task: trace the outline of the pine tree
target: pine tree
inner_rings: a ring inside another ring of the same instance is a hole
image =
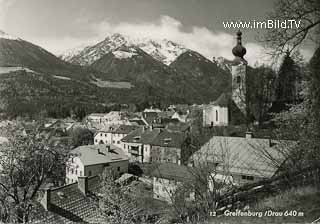
[[[293,104],[297,102],[298,100],[297,86],[298,82],[299,74],[299,68],[298,66],[292,58],[289,52],[287,52],[281,65],[278,74],[276,92],[276,103],[282,107],[281,110],[285,104]]]

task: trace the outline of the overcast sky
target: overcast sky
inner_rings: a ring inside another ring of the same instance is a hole
[[[117,32],[136,37],[166,38],[180,43],[208,57],[217,56],[232,57],[231,50],[235,43],[235,34],[236,30],[223,28],[222,21],[231,20],[263,20],[266,13],[271,11],[275,0],[156,0],[0,0],[0,29],[6,32],[39,45],[56,54],[60,53],[67,49],[73,48],[84,44],[97,42],[102,40],[111,33]],[[261,44],[256,41],[255,37],[260,30],[243,30],[243,42],[247,49],[247,58],[251,64],[263,57]],[[301,52],[308,57],[312,54],[307,51]]]

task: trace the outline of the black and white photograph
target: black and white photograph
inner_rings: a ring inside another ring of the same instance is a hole
[[[53,224],[257,224],[300,223],[320,224],[320,0],[34,0],[0,0],[0,223]]]

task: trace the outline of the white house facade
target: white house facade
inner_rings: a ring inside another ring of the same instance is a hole
[[[77,182],[79,176],[94,176],[102,174],[104,170],[108,169],[114,173],[114,175],[119,175],[128,172],[128,163],[129,159],[125,154],[120,148],[113,145],[108,144],[100,145],[91,145],[81,146],[71,151],[72,156],[69,160],[66,165],[66,184]]]

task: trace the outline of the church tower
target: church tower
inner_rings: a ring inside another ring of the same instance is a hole
[[[242,32],[239,30],[237,33],[237,42],[236,46],[232,49],[232,52],[235,57],[235,58],[232,63],[231,69],[232,73],[232,99],[235,103],[237,106],[246,117],[247,113],[247,109],[246,84],[246,77],[247,61],[243,58],[246,53],[246,48],[242,46]]]

